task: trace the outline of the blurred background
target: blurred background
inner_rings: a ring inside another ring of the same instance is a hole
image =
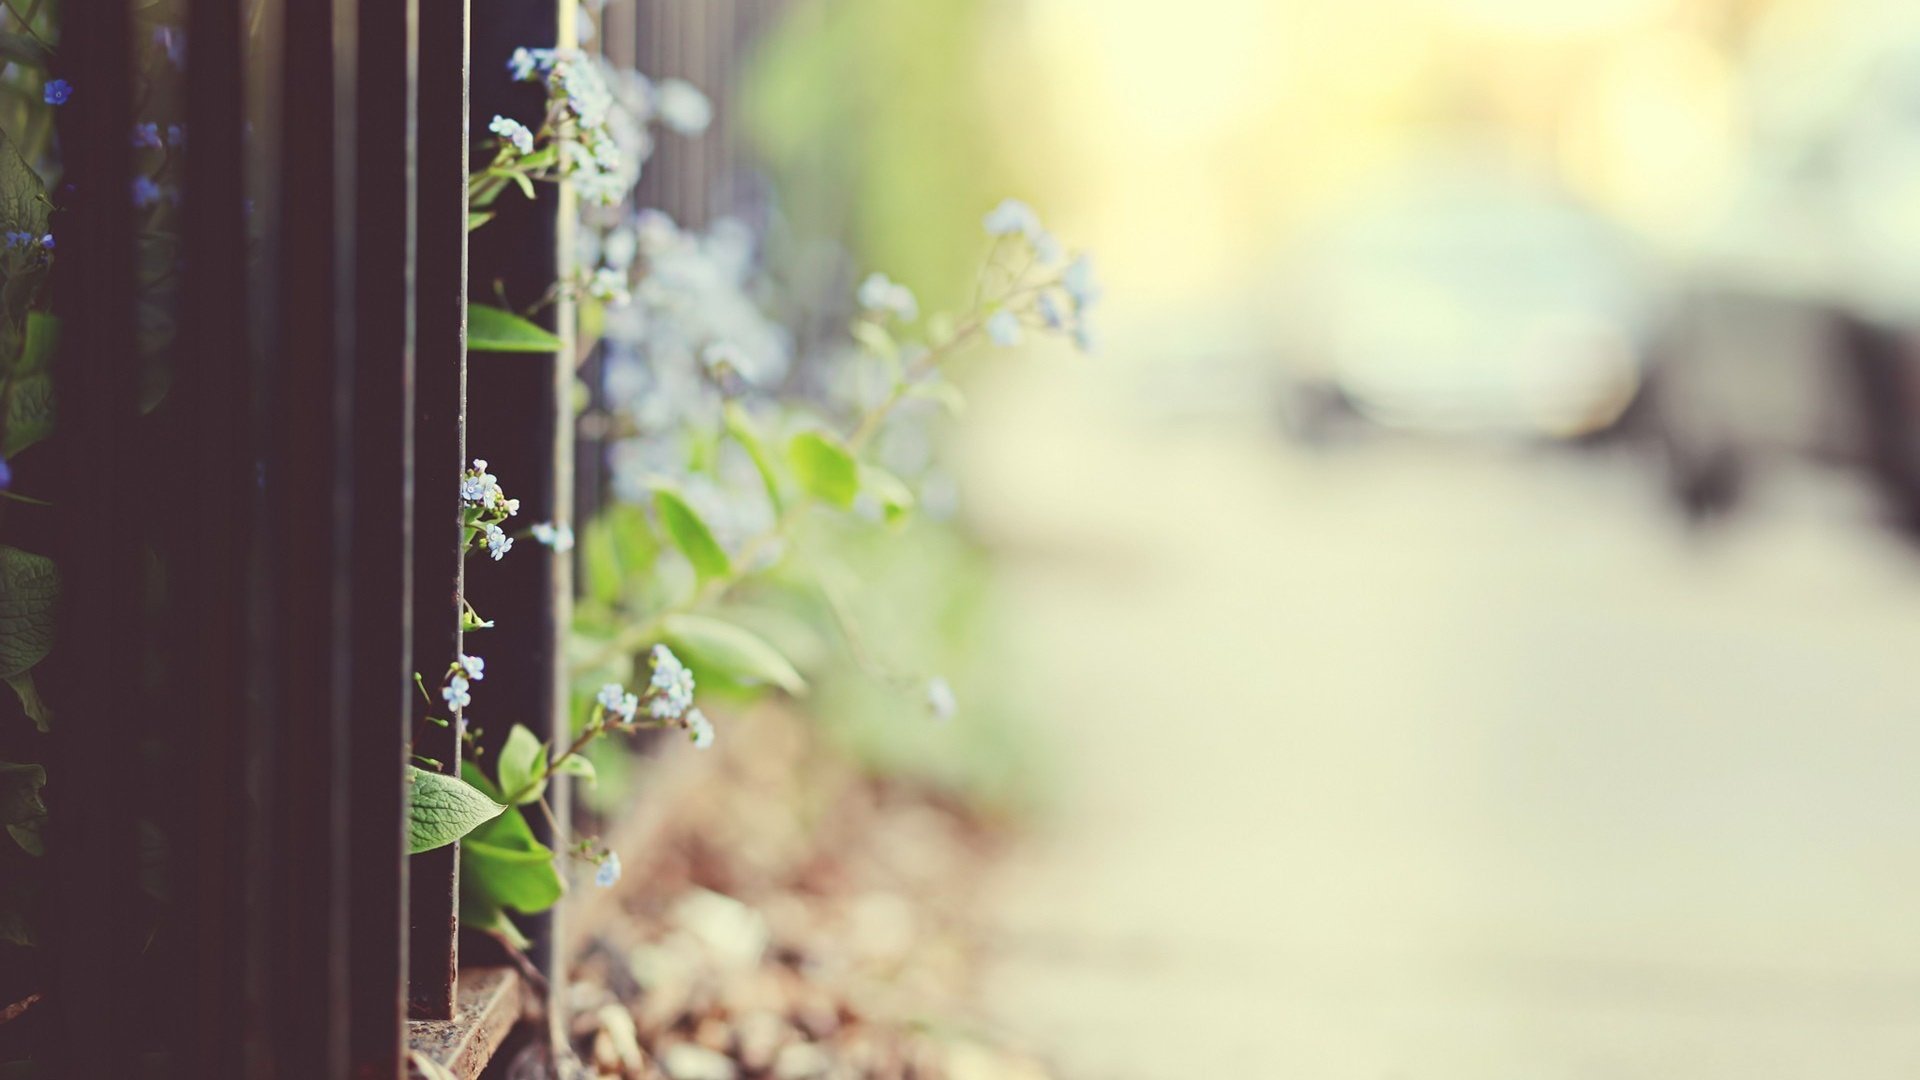
[[[1005,195],[1029,200],[1058,235],[1095,253],[1107,289],[1097,358],[1049,343],[975,360],[965,376],[973,407],[949,434],[966,552],[938,575],[971,598],[954,653],[963,708],[952,727],[888,741],[846,709],[848,735],[1031,809],[1034,823],[976,914],[991,946],[981,989],[988,1020],[1073,1077],[1896,1077],[1920,1070],[1920,735],[1913,665],[1920,642],[1920,6],[1874,0],[920,0],[794,0],[753,6],[739,73],[656,64],[717,94],[726,161],[710,209],[757,207],[794,281],[834,250],[911,285],[931,308],[959,302],[984,245],[979,216]],[[672,189],[675,165],[663,157],[646,181]]]

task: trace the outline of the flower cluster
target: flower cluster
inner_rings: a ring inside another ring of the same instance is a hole
[[[30,231],[9,231],[4,234],[6,247],[13,248],[37,249],[51,252],[55,247],[54,237],[49,233],[37,237]]]
[[[611,725],[623,728],[676,726],[684,729],[697,747],[706,748],[714,741],[714,726],[694,704],[695,676],[666,645],[655,644],[647,654],[651,671],[648,685],[638,694],[617,683],[608,683],[601,688],[595,699],[599,717]]]
[[[868,276],[859,287],[857,297],[859,304],[867,311],[881,317],[895,317],[903,321],[910,322],[918,317],[918,305],[915,295],[908,287],[894,282],[884,274],[876,272]]]
[[[1024,256],[1017,271],[997,257],[992,265],[1005,277],[1005,285],[987,313],[983,328],[996,346],[1010,347],[1022,341],[1024,327],[1032,326],[1068,334],[1082,352],[1094,352],[1096,340],[1088,315],[1103,293],[1095,280],[1090,259],[1083,252],[1068,260],[1062,246],[1042,224],[1032,208],[1019,200],[1005,199],[982,220],[986,232],[996,240],[996,257],[1011,249]]]
[[[492,165],[483,175],[496,181],[517,182],[513,178],[570,180],[586,201],[605,206],[617,205],[638,180],[641,165],[653,150],[646,126],[654,121],[683,134],[700,134],[711,121],[711,107],[704,95],[685,81],[671,79],[655,84],[636,72],[622,71],[578,49],[517,48],[508,61],[509,72],[518,81],[543,83],[549,92],[546,113],[538,130],[507,117],[495,117],[488,129],[502,140]],[[475,188],[475,204],[484,205],[505,188],[503,182]]]
[[[511,548],[514,540],[500,527],[504,521],[518,513],[519,499],[508,498],[494,475],[487,471],[489,465],[485,459],[474,459],[472,467],[463,474],[460,481],[460,493],[465,542],[469,549],[484,548],[493,559],[499,561]]]
[[[484,679],[484,660],[479,657],[462,654],[450,665],[441,689],[441,697],[449,708],[457,710],[465,708],[471,704],[470,684]]]

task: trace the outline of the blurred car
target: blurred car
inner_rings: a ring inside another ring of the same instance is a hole
[[[1483,159],[1448,157],[1393,171],[1392,182],[1357,199],[1348,212],[1303,248],[1287,308],[1288,346],[1298,375],[1284,409],[1299,419],[1321,414],[1329,402],[1343,402],[1371,422],[1393,428],[1503,436],[1567,438],[1608,427],[1624,412],[1640,385],[1650,300],[1645,275],[1626,236],[1607,222],[1554,191]]]

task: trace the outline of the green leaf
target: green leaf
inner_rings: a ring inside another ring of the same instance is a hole
[[[862,488],[878,500],[888,523],[898,523],[915,507],[916,499],[910,487],[896,475],[877,466],[862,465],[860,471]]]
[[[48,51],[31,37],[25,34],[7,32],[0,34],[0,57],[25,65],[38,68],[43,67],[48,57]]]
[[[409,794],[409,852],[415,854],[439,848],[460,839],[482,824],[500,815],[505,808],[500,802],[458,778],[408,765],[407,771]]]
[[[532,944],[510,920],[497,901],[480,889],[469,884],[473,879],[463,872],[461,878],[459,920],[462,927],[493,934],[502,938],[515,948],[525,950]]]
[[[43,733],[50,731],[52,720],[52,712],[40,696],[33,682],[30,671],[24,671],[6,679],[19,698],[23,709],[39,731]]]
[[[593,761],[580,754],[576,753],[558,763],[554,768],[555,773],[581,778],[591,783],[596,782],[597,776]]]
[[[797,696],[807,693],[807,685],[802,676],[776,648],[755,634],[735,624],[700,615],[676,614],[667,616],[662,623],[664,635],[670,645],[697,673],[707,667],[715,668],[739,682],[773,684]]]
[[[853,322],[850,335],[862,346],[875,355],[891,361],[896,361],[899,354],[899,347],[888,330],[877,322],[864,318]]]
[[[46,233],[50,205],[46,197],[44,183],[21,154],[13,140],[4,131],[0,131],[0,231],[25,231],[37,237]]]
[[[484,212],[470,212],[467,216],[467,230],[471,232],[479,228],[494,218],[497,213],[490,211]]]
[[[726,431],[746,452],[759,474],[776,517],[784,511],[784,499],[781,485],[770,454],[752,419],[737,402],[729,401],[724,408]]]
[[[596,520],[609,524],[622,573],[630,583],[643,579],[651,570],[658,558],[660,542],[644,511],[637,506],[627,503],[617,503],[604,510]]]
[[[54,423],[54,384],[50,373],[42,371],[29,374],[17,374],[5,381],[4,389],[0,389],[0,457],[13,457],[52,434]]]
[[[532,201],[537,199],[536,191],[531,180],[525,173],[516,171],[510,174],[526,199]]]
[[[0,823],[28,854],[38,856],[44,852],[40,836],[48,812],[39,794],[46,781],[45,769],[40,765],[0,762]]]
[[[497,767],[500,788],[510,802],[522,806],[537,801],[544,793],[546,785],[546,747],[531,730],[520,724],[514,724],[500,752]]]
[[[472,352],[507,352],[552,353],[560,350],[561,342],[553,333],[518,315],[502,309],[479,304],[468,304],[467,348]]]
[[[45,657],[52,644],[55,605],[60,589],[59,573],[51,558],[0,545],[0,678],[11,678],[28,670]]]
[[[668,534],[692,564],[699,579],[703,581],[727,576],[731,568],[729,557],[714,537],[708,526],[680,495],[669,488],[661,486],[654,489],[655,503]]]
[[[859,466],[853,455],[835,439],[823,433],[810,431],[795,435],[789,442],[787,450],[789,463],[803,488],[809,493],[832,505],[845,509],[851,506],[859,490]]]
[[[966,404],[963,394],[953,383],[939,379],[913,383],[906,392],[906,396],[936,401],[948,410],[950,414],[957,416],[964,412]]]
[[[58,345],[60,329],[59,319],[49,313],[34,311],[27,315],[25,340],[19,360],[12,368],[15,375],[43,372],[48,370],[50,360]]]
[[[553,852],[536,839],[520,810],[511,808],[482,825],[462,841],[461,862],[461,888],[463,900],[470,896],[498,907],[510,907],[526,913],[537,913],[553,906],[566,889],[553,863]],[[463,764],[463,776],[482,791],[498,799],[498,792],[471,761]]]

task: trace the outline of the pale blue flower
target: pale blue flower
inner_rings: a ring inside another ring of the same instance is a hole
[[[600,864],[595,875],[595,882],[598,887],[605,888],[612,886],[621,878],[622,868],[620,860],[616,853],[608,852]]]
[[[698,708],[692,708],[685,715],[683,723],[689,734],[690,740],[697,749],[709,749],[715,740],[715,729],[706,716]]]
[[[894,282],[884,274],[876,272],[868,276],[858,288],[857,298],[862,307],[870,311],[890,314],[909,322],[918,316],[917,298],[908,287]]]
[[[617,711],[626,692],[623,686],[618,683],[607,683],[602,686],[596,697],[597,703],[604,709],[610,712]]]
[[[49,252],[55,250],[55,237],[50,233],[41,236],[39,243],[42,249]]]
[[[10,467],[4,458],[0,458],[0,491],[6,490],[10,487],[12,476]]]
[[[451,677],[441,691],[444,700],[450,708],[461,709],[470,705],[471,701],[469,690],[470,683],[464,676],[456,674]]]
[[[485,527],[485,542],[491,557],[496,561],[501,560],[510,550],[514,541],[498,525],[490,524]]]
[[[1061,275],[1061,286],[1073,300],[1076,310],[1082,310],[1092,306],[1102,297],[1102,291],[1095,279],[1089,255],[1081,254],[1068,265]]]
[[[1076,347],[1083,353],[1090,355],[1098,351],[1098,338],[1087,320],[1083,317],[1077,321],[1073,331],[1073,336]]]
[[[648,694],[648,712],[655,719],[671,720],[681,718],[692,705],[695,683],[693,673],[664,645],[655,645],[649,654],[652,672]]]
[[[1048,231],[1037,228],[1027,235],[1034,249],[1037,261],[1051,265],[1063,257],[1064,251],[1058,240]]]
[[[926,694],[928,707],[935,720],[942,722],[950,720],[957,713],[957,702],[950,684],[944,677],[935,676],[927,683]]]
[[[466,676],[473,681],[481,681],[484,677],[484,659],[476,656],[462,654],[457,657],[457,663]]]
[[[73,87],[66,79],[53,79],[45,84],[43,91],[43,100],[46,104],[56,106],[63,105],[72,97]]]
[[[1002,310],[988,319],[985,326],[986,332],[994,344],[1001,347],[1011,347],[1019,344],[1022,338],[1021,328],[1018,319],[1012,311]]]
[[[586,284],[589,296],[616,306],[623,306],[631,302],[631,295],[628,288],[626,275],[622,272],[609,267],[598,268]]]
[[[1064,329],[1066,322],[1064,313],[1059,302],[1052,293],[1041,293],[1037,299],[1036,307],[1043,321],[1048,328],[1056,330]]]
[[[159,127],[156,122],[135,123],[132,136],[132,145],[143,148],[160,149],[163,145]]]
[[[690,83],[676,78],[669,78],[660,81],[655,87],[654,112],[667,126],[684,135],[698,135],[706,130],[712,120],[712,107],[707,97]]]
[[[536,541],[558,552],[569,552],[575,545],[575,534],[568,523],[539,522],[531,526],[531,531]]]
[[[505,140],[521,155],[530,154],[534,148],[534,134],[526,125],[505,116],[495,115],[489,125],[489,131]]]
[[[533,50],[523,47],[515,48],[509,59],[507,66],[515,81],[532,81],[537,70],[544,70],[550,67],[552,62],[552,50]],[[544,54],[544,64],[542,58],[539,54]]]
[[[1026,203],[1010,198],[1004,200],[984,217],[983,224],[988,234],[994,236],[1031,235],[1040,231],[1038,215]]]
[[[160,201],[163,196],[162,188],[149,177],[139,176],[132,181],[131,189],[133,204],[139,208],[151,207]]]

